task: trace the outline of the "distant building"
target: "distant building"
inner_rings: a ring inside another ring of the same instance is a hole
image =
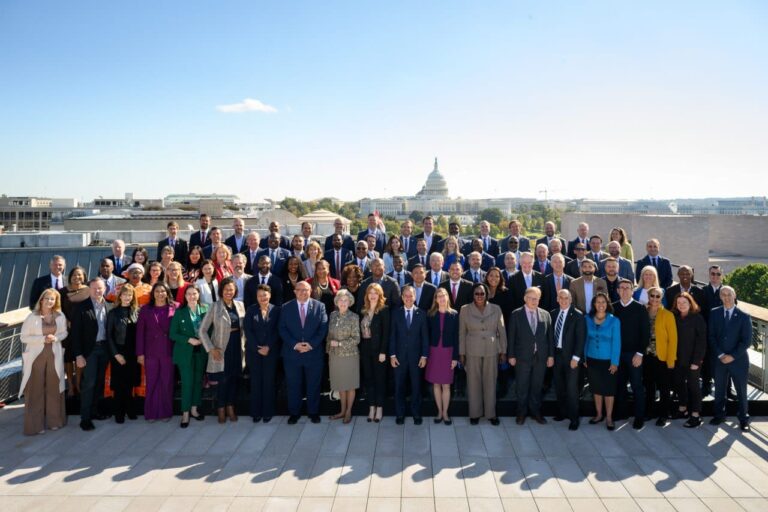
[[[190,193],[188,194],[171,194],[166,196],[164,201],[168,206],[177,207],[181,205],[197,207],[200,201],[208,201],[206,200],[220,201],[225,205],[231,206],[236,204],[239,199],[237,195],[225,194],[202,194]]]
[[[486,209],[493,208],[499,209],[504,216],[509,216],[518,205],[536,202],[535,199],[511,198],[469,199],[450,197],[447,182],[439,170],[437,158],[435,158],[434,167],[422,188],[414,196],[406,197],[380,198],[373,199],[369,198],[362,199],[360,203],[360,215],[365,216],[369,213],[377,211],[383,216],[389,216],[399,218],[406,218],[414,211],[419,211],[425,214],[450,216],[475,215]]]
[[[617,214],[622,213],[651,214],[672,214],[677,213],[677,207],[675,202],[671,201],[641,200],[611,200],[589,199],[575,200],[575,211],[586,213],[613,213]]]
[[[336,219],[341,219],[344,226],[343,232],[349,235],[350,220],[333,212],[323,209],[318,209],[303,216],[298,219],[299,223],[309,222],[313,227],[313,234],[316,235],[327,236],[334,233],[334,223]]]
[[[159,198],[155,199],[140,199],[134,198],[132,193],[126,193],[124,198],[102,198],[104,197],[95,198],[88,206],[101,209],[116,208],[165,208],[164,200]]]

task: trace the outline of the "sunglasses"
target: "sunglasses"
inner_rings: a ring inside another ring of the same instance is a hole
[[[710,276],[721,276],[722,274],[723,273],[716,272],[712,272],[711,271]]]
[[[649,294],[649,298],[658,299],[662,298],[661,297],[661,295],[655,294]]]
[[[481,292],[477,292],[473,294],[475,295],[473,296],[485,296],[485,293]]]

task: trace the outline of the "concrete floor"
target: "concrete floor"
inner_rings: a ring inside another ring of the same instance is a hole
[[[267,424],[253,424],[248,417],[221,427],[212,416],[181,431],[177,422],[149,424],[140,419],[119,426],[110,420],[97,423],[95,432],[81,432],[76,416],[65,429],[32,437],[21,436],[23,405],[12,405],[0,411],[0,509],[4,512],[53,510],[57,512],[98,510],[179,511],[413,511],[417,512],[490,511],[690,511],[768,511],[768,418],[754,418],[752,432],[743,436],[732,421],[720,428],[683,429],[679,420],[662,429],[650,424],[638,433],[622,421],[615,432],[583,423],[578,432],[568,432],[566,423],[515,425],[513,418],[504,418],[499,428],[487,424],[471,427],[466,418],[456,418],[453,426],[434,425],[429,417],[422,426],[396,426],[389,416],[379,426],[358,417],[350,426],[324,419],[320,425],[309,424],[304,417],[298,425],[288,426],[282,416]]]

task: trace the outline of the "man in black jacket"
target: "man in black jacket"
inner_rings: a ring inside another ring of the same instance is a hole
[[[80,427],[86,432],[95,428],[92,419],[102,420],[108,417],[98,413],[98,403],[104,392],[104,381],[106,366],[109,359],[107,343],[107,316],[108,304],[104,299],[105,285],[101,277],[89,280],[90,298],[80,303],[72,319],[72,330],[70,337],[76,362],[78,368],[84,369],[81,385],[80,405],[81,409],[80,413],[81,417]]]
[[[586,333],[586,326],[584,314],[573,306],[570,292],[564,288],[557,291],[557,302],[559,307],[552,310],[550,314],[554,325],[553,332],[555,350],[554,383],[560,413],[554,417],[556,422],[566,418],[570,419],[569,430],[578,430],[579,422],[579,363],[583,356]]]
[[[633,286],[630,280],[622,279],[618,286],[620,300],[613,303],[614,315],[620,320],[621,330],[621,350],[616,399],[616,403],[622,408],[626,408],[626,384],[629,379],[634,395],[634,414],[633,429],[640,429],[644,426],[645,412],[645,394],[642,380],[643,372],[643,357],[646,352],[650,338],[650,322],[646,308],[632,298]],[[628,416],[628,412],[624,410],[619,413],[624,416]]]
[[[66,280],[64,274],[66,267],[66,262],[63,256],[58,255],[54,255],[49,262],[50,273],[37,278],[33,282],[30,293],[29,308],[34,310],[43,291],[49,288],[53,288],[59,291],[66,287]]]

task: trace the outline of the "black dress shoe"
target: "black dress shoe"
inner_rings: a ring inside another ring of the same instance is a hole
[[[180,426],[183,430],[184,429],[188,428],[189,424],[189,421],[183,422],[185,421],[181,421]]]
[[[553,421],[559,422],[564,420],[565,418],[566,417],[559,415],[557,415],[553,417]]]
[[[190,414],[191,418],[197,421],[203,421],[205,417],[203,414],[198,414],[197,416],[191,415]]]
[[[272,417],[270,416],[265,416],[262,421],[264,422],[262,423],[269,423],[271,421]]]
[[[413,421],[414,423],[414,425],[421,425],[423,421],[421,417],[414,417]]]
[[[579,424],[578,422],[572,421],[571,421],[568,428],[570,431],[574,431],[578,430]]]
[[[84,420],[80,422],[80,428],[84,431],[91,431],[95,429],[95,426],[92,421],[88,420]]]
[[[260,423],[262,418],[258,416],[253,416],[252,419],[253,423]]]
[[[633,429],[638,430],[642,429],[644,425],[644,421],[643,419],[635,418],[632,425]]]
[[[519,425],[523,425],[525,422],[525,416],[517,416],[516,419],[516,424]]]
[[[500,425],[500,421],[498,417],[494,417],[489,419],[489,423],[494,426],[498,426]]]
[[[740,422],[740,428],[742,432],[750,432],[751,430],[751,428],[749,422],[750,421]]]
[[[311,423],[315,424],[319,424],[321,421],[320,415],[316,414],[312,414],[314,415],[309,415],[309,420],[310,418]]]
[[[683,424],[684,427],[689,428],[695,428],[701,425],[702,421],[700,417],[698,416],[690,416],[687,421]]]
[[[452,419],[447,419],[443,421],[444,426],[445,425],[448,426],[452,425]]]
[[[710,425],[716,426],[721,424],[724,423],[725,419],[722,417],[713,417],[709,422]]]
[[[288,418],[287,422],[289,425],[293,425],[297,423],[300,417],[301,416],[296,415],[292,415]]]
[[[610,423],[606,422],[606,426],[607,430],[612,431],[616,430],[615,429],[615,424],[612,420]]]
[[[666,417],[662,416],[658,416],[660,417],[655,421],[656,426],[663,427],[667,424],[667,420]]]
[[[404,423],[404,417],[400,416],[396,417],[396,424],[399,425],[403,425]]]
[[[434,424],[439,424],[443,422],[442,418],[438,417],[433,419]]]
[[[478,425],[479,423],[479,418],[470,418],[470,424],[473,425]]]
[[[542,425],[547,423],[547,421],[544,417],[540,415],[537,415],[533,417],[534,421],[537,423]]]
[[[118,424],[123,424],[125,421],[125,417],[123,416],[116,415],[115,418],[115,422]]]

